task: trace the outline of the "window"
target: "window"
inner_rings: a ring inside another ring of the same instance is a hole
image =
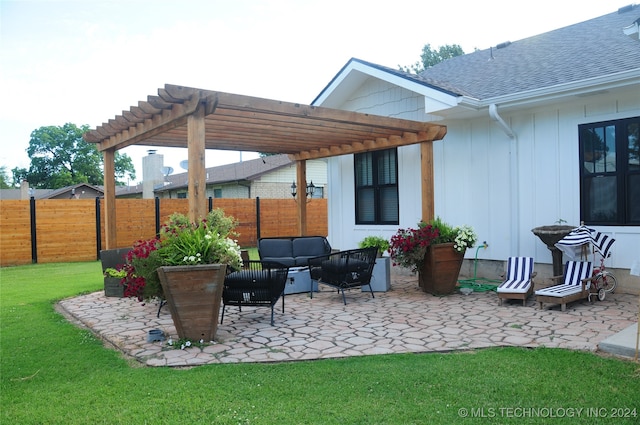
[[[640,224],[640,116],[621,120],[579,125],[580,160],[582,165],[580,173],[581,187],[581,218],[588,224],[617,225]]]
[[[218,198],[222,198],[222,189],[220,188],[214,188],[214,195],[213,197],[217,199]]]
[[[354,155],[355,183],[355,208],[356,224],[399,224],[399,210],[397,176],[397,149],[392,149],[362,153]]]
[[[313,185],[315,186],[312,193],[310,197],[313,198],[323,198],[324,196],[324,188],[320,186],[317,186]]]

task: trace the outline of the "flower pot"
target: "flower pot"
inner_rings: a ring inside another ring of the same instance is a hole
[[[390,290],[390,278],[391,262],[390,257],[378,257],[372,272],[372,277],[370,282],[371,288],[374,292],[386,292]],[[362,292],[369,292],[370,289],[369,285],[363,285],[361,288]]]
[[[116,268],[120,265],[126,263],[126,256],[131,249],[129,248],[116,248],[118,249],[102,250],[100,252],[100,258],[102,266],[103,275],[107,268]],[[121,283],[122,278],[118,278],[109,276],[104,276],[104,286],[105,296],[110,297],[123,297],[124,287]]]
[[[115,297],[122,298],[124,294],[124,287],[121,282],[122,280],[121,278],[105,276],[104,279],[104,291],[106,297]]]
[[[419,285],[423,291],[436,295],[445,295],[454,293],[455,291],[464,256],[464,252],[458,252],[453,247],[454,243],[445,243],[428,246],[424,262],[422,267],[419,271]]]
[[[226,264],[205,264],[203,265],[179,266],[165,266],[157,269],[159,277],[170,312],[179,338],[197,341],[201,340],[208,341],[214,340],[216,334],[222,294],[226,270]]]

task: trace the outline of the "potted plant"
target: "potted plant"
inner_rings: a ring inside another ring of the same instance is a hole
[[[378,249],[378,257],[382,257],[382,254],[388,250],[390,245],[388,240],[381,236],[372,235],[366,237],[358,243],[358,248],[367,248],[374,247]]]
[[[362,291],[368,292],[372,290],[375,292],[385,292],[389,290],[391,285],[390,272],[390,261],[389,257],[382,257],[382,254],[388,250],[390,246],[389,241],[384,237],[375,235],[371,235],[366,237],[358,243],[358,248],[369,248],[373,247],[377,248],[377,257],[370,283],[371,289],[369,285],[362,286]]]
[[[100,257],[104,279],[104,286],[105,296],[110,297],[118,297],[120,298],[124,296],[124,288],[121,282],[126,275],[125,271],[120,269],[125,262],[126,255],[130,250],[130,248],[115,248],[117,249],[103,250],[100,251]]]
[[[194,340],[213,340],[216,332],[223,285],[227,267],[238,269],[242,267],[240,248],[232,236],[236,221],[231,217],[225,216],[222,210],[214,209],[204,219],[192,224],[185,215],[176,213],[162,226],[157,238],[136,242],[127,257],[125,268],[127,274],[123,281],[125,288],[124,295],[144,300],[157,298],[166,300],[170,310],[179,338]]]
[[[438,217],[429,223],[419,222],[417,228],[399,229],[397,233],[391,238],[389,251],[394,264],[409,268],[414,272],[418,272],[420,286],[424,291],[437,295],[443,295],[453,293],[455,288],[466,249],[472,247],[478,239],[471,226],[452,227]]]

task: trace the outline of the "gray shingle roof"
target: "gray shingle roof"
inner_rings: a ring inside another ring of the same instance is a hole
[[[206,168],[207,177],[206,184],[219,184],[237,181],[249,181],[254,180],[265,174],[289,165],[293,162],[288,155],[280,154],[282,155],[273,155],[262,158],[254,159],[241,162]],[[188,186],[188,176],[187,172],[168,176],[166,181],[171,183],[158,191],[169,190]]]
[[[510,43],[501,48],[494,47],[449,59],[424,71],[419,77],[428,84],[459,94],[478,99],[483,99],[543,88],[636,69],[640,68],[640,41],[623,34],[623,28],[631,25],[640,18],[640,5],[634,5],[603,16],[535,36]]]

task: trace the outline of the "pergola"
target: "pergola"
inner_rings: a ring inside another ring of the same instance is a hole
[[[265,152],[269,153],[288,154],[297,164],[296,185],[303,190],[306,186],[306,160],[385,149],[419,143],[421,148],[422,217],[428,220],[434,216],[433,159],[432,141],[443,139],[447,128],[441,125],[299,104],[173,85],[165,85],[156,96],[151,96],[92,130],[83,135],[87,142],[96,143],[104,158],[105,238],[106,249],[117,248],[115,205],[115,151],[135,144],[152,146],[188,148],[188,191],[189,215],[192,221],[207,214],[205,159],[205,149]],[[297,202],[300,233],[306,235],[306,202]]]

